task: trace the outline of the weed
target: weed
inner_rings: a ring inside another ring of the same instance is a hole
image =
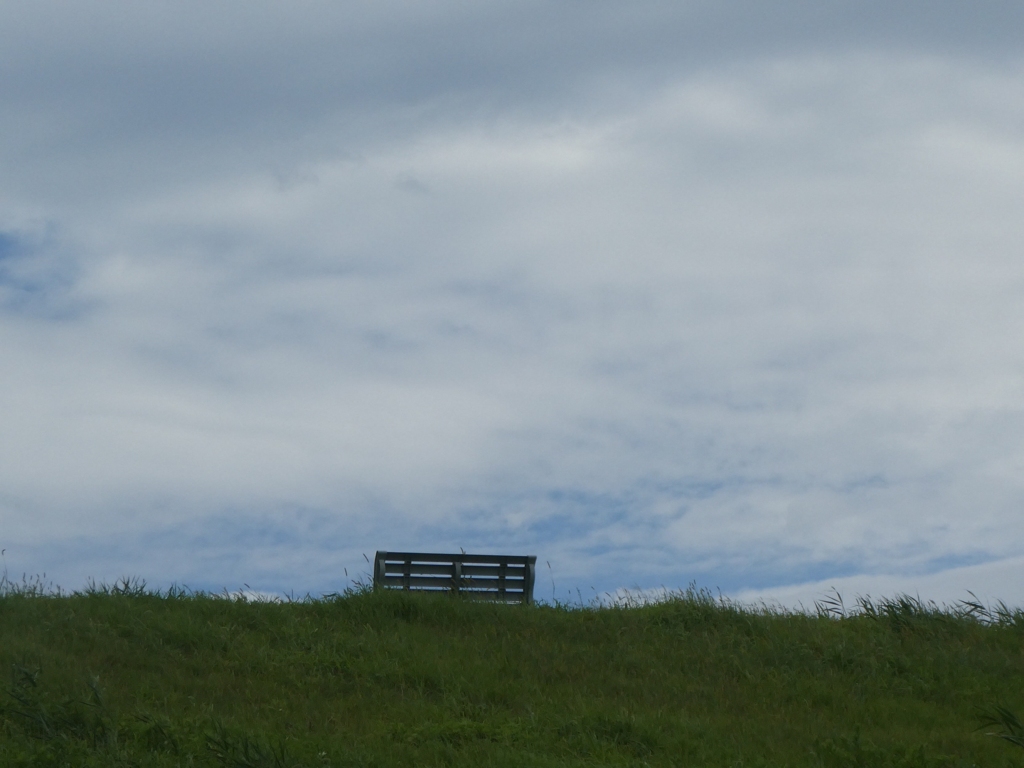
[[[290,768],[294,764],[289,759],[283,745],[272,747],[244,733],[231,733],[218,723],[213,732],[207,735],[207,746],[210,752],[224,768]]]
[[[39,687],[40,669],[33,670],[16,663],[12,667],[12,682],[6,692],[8,700],[1,711],[13,721],[20,724],[23,732],[32,738],[45,741],[60,739],[87,741],[93,748],[116,742],[117,728],[106,707],[96,679],[87,683],[88,699],[67,698],[56,701]]]
[[[856,728],[852,736],[840,737],[819,743],[812,752],[820,768],[946,768],[955,762],[944,756],[930,756],[923,745],[915,748],[897,747],[888,749],[877,746],[862,738],[860,729]],[[960,765],[966,765],[961,760]]]
[[[989,732],[985,735],[996,737],[1018,747],[1024,748],[1024,726],[1015,713],[1003,706],[995,706],[990,710],[980,710],[979,715],[980,724],[979,729],[989,727],[998,727],[1002,730],[996,732]]]

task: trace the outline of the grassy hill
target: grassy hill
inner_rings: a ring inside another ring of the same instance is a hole
[[[859,606],[853,615],[799,615],[740,609],[691,590],[661,604],[623,608],[486,605],[440,597],[364,592],[282,603],[253,603],[179,591],[158,594],[127,584],[57,596],[8,586],[0,600],[0,765],[137,766],[1010,766],[1023,766],[1024,750],[978,730],[981,714],[1000,706],[1024,712],[1024,615],[1017,611],[939,610],[906,598]]]

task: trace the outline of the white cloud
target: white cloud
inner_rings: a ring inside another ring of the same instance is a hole
[[[989,608],[996,608],[1001,601],[1011,606],[1024,606],[1024,590],[1020,588],[1019,572],[1024,563],[1024,558],[1017,557],[984,564],[949,569],[933,574],[914,576],[894,574],[859,575],[773,589],[747,590],[730,597],[741,603],[778,605],[793,609],[813,610],[816,603],[841,598],[847,610],[856,611],[858,597],[864,597],[876,600],[906,595],[942,606],[953,607],[963,603],[977,601]]]

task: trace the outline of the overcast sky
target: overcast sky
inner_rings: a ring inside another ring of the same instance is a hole
[[[365,572],[376,548],[537,554],[539,597],[696,584],[740,596],[807,594],[828,585],[958,599],[968,590],[1024,603],[1019,567],[1024,548],[1024,5],[1014,2],[516,2],[56,2],[0,0],[0,543],[10,575],[41,574],[67,589],[134,574],[157,586],[324,593]]]

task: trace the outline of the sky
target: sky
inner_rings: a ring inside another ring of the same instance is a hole
[[[320,595],[366,578],[375,549],[536,554],[539,599],[697,585],[747,599],[809,600],[829,588],[950,600],[978,596],[1024,604],[1024,382],[1024,5],[1000,0],[905,2],[499,1],[348,2],[236,0],[0,2],[0,549],[10,578],[39,575],[67,590],[132,575],[153,585]]]

